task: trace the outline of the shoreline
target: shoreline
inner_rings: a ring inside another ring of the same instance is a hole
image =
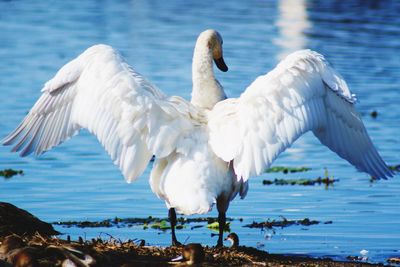
[[[180,264],[171,260],[182,254],[182,247],[168,247],[146,246],[144,240],[135,240],[121,241],[110,236],[109,241],[97,237],[87,241],[80,238],[76,241],[72,241],[69,237],[63,239],[55,236],[60,233],[55,231],[52,225],[42,221],[28,212],[8,203],[0,202],[0,267],[19,266],[63,266],[67,260],[72,261],[74,265],[68,266],[125,266],[168,266]],[[319,258],[303,255],[294,255],[272,254],[255,248],[242,246],[235,248],[219,248],[204,246],[204,257],[200,266],[325,266],[342,266],[346,267],[365,266],[388,266],[382,263],[376,264],[361,261],[356,256],[353,261],[340,261],[329,258]],[[288,224],[287,220],[283,223]]]
[[[76,264],[71,266],[106,266],[112,267],[145,266],[169,266],[187,264],[174,262],[171,261],[182,254],[182,247],[165,247],[147,246],[131,241],[123,242],[116,240],[105,241],[100,239],[95,239],[88,241],[79,240],[75,241],[66,240],[55,237],[47,237],[39,234],[21,237],[14,234],[1,239],[0,252],[0,266],[15,266],[19,261],[28,261],[34,264],[28,266],[63,266],[67,260],[71,261]],[[250,247],[239,246],[238,248],[225,248],[203,247],[205,256],[201,262],[200,266],[292,266],[341,266],[345,267],[368,266],[387,266],[383,264],[375,264],[357,261],[338,261],[328,258],[316,258],[305,256],[300,256],[273,254]],[[82,263],[86,261],[86,265]]]

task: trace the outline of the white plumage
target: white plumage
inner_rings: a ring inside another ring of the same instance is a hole
[[[375,177],[384,178],[392,174],[376,151],[354,106],[356,100],[342,78],[328,63],[321,54],[308,50],[301,50],[290,55],[273,70],[265,75],[258,77],[245,91],[238,99],[228,99],[217,103],[209,116],[210,143],[217,156],[228,162],[233,160],[236,174],[246,181],[248,177],[261,174],[269,167],[279,154],[292,144],[295,140],[308,131],[312,131],[320,141],[360,170],[368,173]]]
[[[208,30],[199,35],[193,59],[193,81],[192,104],[178,96],[168,97],[128,65],[114,49],[103,44],[91,47],[59,70],[55,77],[45,84],[42,95],[19,126],[4,141],[5,145],[14,145],[13,151],[21,151],[22,156],[32,153],[39,155],[78,133],[79,129],[85,128],[95,135],[121,170],[126,180],[130,183],[142,174],[153,154],[156,158],[150,179],[151,188],[156,195],[166,201],[167,206],[187,215],[208,212],[216,201],[218,210],[224,217],[230,201],[239,193],[243,197],[247,194],[247,178],[263,173],[281,153],[305,132],[312,131],[321,142],[360,170],[378,178],[391,177],[392,173],[376,151],[354,106],[355,98],[340,75],[329,65],[322,55],[309,50],[298,51],[290,55],[268,74],[258,77],[238,99],[227,99],[222,88],[214,76],[212,62],[213,58],[219,68],[226,72],[227,68],[222,59],[222,38],[215,30]]]

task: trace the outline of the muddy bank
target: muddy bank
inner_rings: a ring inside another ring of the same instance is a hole
[[[59,239],[52,237],[45,237],[38,234],[32,236],[19,237],[15,235],[1,238],[0,255],[0,266],[11,266],[20,264],[22,261],[31,265],[19,265],[22,266],[62,266],[68,263],[72,266],[125,266],[172,266],[178,264],[171,259],[173,259],[182,254],[182,248],[178,247],[165,247],[141,246],[141,242],[135,242],[131,241],[123,242],[116,240],[102,240],[98,239],[94,240],[77,242]],[[384,266],[357,262],[339,262],[328,259],[317,259],[306,257],[288,256],[272,254],[252,248],[244,247],[238,247],[237,249],[204,247],[204,256],[199,266],[319,266]],[[181,262],[180,265],[186,266],[187,264]]]
[[[0,237],[12,234],[25,235],[30,235],[38,232],[44,235],[55,235],[60,233],[55,231],[51,224],[42,221],[33,215],[28,212],[13,205],[9,203],[4,202],[0,202]]]
[[[80,238],[76,241],[66,240],[55,237],[56,232],[50,224],[41,221],[33,215],[10,204],[0,202],[0,266],[32,266],[119,266],[153,266],[188,265],[183,262],[172,262],[173,259],[182,254],[183,247],[163,247],[145,246],[145,240],[137,240],[121,241],[110,236],[107,240],[99,239],[84,240]],[[252,248],[240,246],[236,249],[228,248],[203,247],[200,266],[333,266],[384,266],[364,263],[359,261],[355,262],[340,262],[329,259],[317,259],[309,257],[291,256],[272,254]]]

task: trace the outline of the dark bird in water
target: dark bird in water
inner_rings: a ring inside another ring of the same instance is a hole
[[[239,245],[239,238],[237,234],[235,233],[231,233],[224,239],[231,242],[231,248],[237,248]]]

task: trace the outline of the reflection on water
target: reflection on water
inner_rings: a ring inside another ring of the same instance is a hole
[[[61,66],[91,45],[98,43],[106,43],[118,48],[134,67],[167,93],[190,97],[192,51],[198,33],[207,28],[218,28],[224,39],[224,52],[230,72],[216,74],[230,96],[237,97],[255,77],[271,69],[282,55],[296,49],[310,48],[321,52],[347,80],[352,91],[358,95],[358,108],[369,132],[383,157],[391,164],[400,164],[400,155],[397,151],[400,143],[399,127],[400,41],[400,3],[396,1],[255,1],[203,1],[192,3],[181,0],[166,4],[160,1],[28,1],[0,1],[0,137],[4,136],[16,126],[40,94],[40,88]],[[360,250],[367,249],[372,261],[383,261],[389,256],[398,254],[400,239],[400,194],[400,182],[398,178],[370,183],[368,176],[357,171],[320,144],[311,134],[307,134],[277,160],[275,165],[312,167],[308,173],[283,175],[267,174],[251,180],[250,189],[246,199],[233,201],[228,212],[229,217],[243,218],[243,222],[234,221],[231,228],[240,235],[241,242],[248,246],[259,246],[271,252],[329,255],[343,259],[348,255],[358,255]],[[148,183],[149,168],[136,183],[127,184],[95,138],[84,132],[39,158],[21,158],[9,152],[9,148],[0,147],[0,168],[23,169],[26,175],[0,181],[0,200],[10,202],[30,211],[47,221],[98,219],[124,217],[167,216],[164,204],[151,193]],[[143,238],[152,244],[167,245],[170,241],[170,235],[134,227],[117,229],[58,229],[68,234],[96,236],[102,231],[121,238]],[[277,229],[275,233],[244,228],[243,224],[280,216],[295,219],[308,218],[321,221],[332,221],[333,224]],[[315,178],[324,174],[324,167],[340,181],[327,191],[323,187],[277,186],[263,186],[261,180],[267,178]],[[178,235],[181,239],[213,245],[216,241],[205,228],[179,230]],[[367,114],[376,109],[379,115],[375,120]],[[217,216],[214,210],[209,216]]]
[[[277,59],[281,60],[289,54],[297,50],[306,48],[307,40],[304,33],[307,29],[311,27],[311,24],[308,18],[306,7],[306,0],[279,0],[279,16],[276,24],[279,30],[279,37],[275,39],[276,41],[275,43],[281,47],[283,51],[279,53]]]

